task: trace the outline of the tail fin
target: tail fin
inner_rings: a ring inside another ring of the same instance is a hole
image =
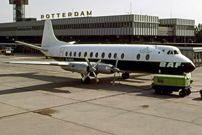
[[[60,41],[56,38],[53,30],[52,23],[50,19],[48,19],[45,21],[44,28],[42,42],[42,43],[41,47],[44,48],[46,48],[56,46],[64,45],[68,44],[68,43]]]

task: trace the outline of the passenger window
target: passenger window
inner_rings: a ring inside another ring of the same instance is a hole
[[[81,57],[81,52],[79,52],[78,56]]]
[[[121,54],[121,59],[124,59],[124,53]]]
[[[87,56],[87,52],[85,52],[84,55],[85,58]]]
[[[93,56],[93,52],[91,52],[90,55],[91,59]]]
[[[103,59],[105,57],[105,53],[103,52],[101,56]]]
[[[114,58],[117,58],[117,53],[115,53],[114,56]]]
[[[108,56],[108,58],[111,58],[111,53],[109,53]]]
[[[68,52],[66,52],[66,56],[68,56]]]
[[[138,54],[136,58],[137,58],[138,61],[140,58],[140,54]]]
[[[95,55],[96,59],[98,56],[98,51]]]
[[[74,52],[74,57],[76,57],[76,52]]]
[[[166,53],[169,55],[170,54],[170,50]]]
[[[149,60],[150,56],[148,53],[145,58],[147,60]]]
[[[72,52],[70,52],[70,58],[72,56]]]

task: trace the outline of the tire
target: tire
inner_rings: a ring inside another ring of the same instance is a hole
[[[160,89],[156,88],[155,90],[155,94],[159,94],[158,95],[162,94],[162,91]]]
[[[128,79],[130,77],[129,73],[123,73],[122,75],[122,79]]]
[[[191,94],[191,90],[190,89],[186,89],[185,92],[186,95],[190,95]]]
[[[185,97],[186,95],[186,94],[185,90],[181,90],[179,93],[180,98],[181,97]]]
[[[200,93],[202,99],[202,90],[199,91]]]

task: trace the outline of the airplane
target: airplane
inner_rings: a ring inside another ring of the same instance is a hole
[[[136,44],[132,45],[128,45],[112,44],[114,45],[106,44],[74,44],[74,42],[67,42],[59,41],[56,37],[54,33],[51,20],[49,18],[45,21],[43,34],[41,47],[37,46],[27,43],[19,41],[15,41],[16,43],[24,45],[41,51],[43,54],[56,60],[55,62],[26,61],[9,61],[4,63],[19,64],[27,64],[44,65],[59,66],[63,69],[69,71],[80,73],[82,77],[81,81],[84,83],[90,83],[90,76],[94,76],[97,83],[99,80],[97,76],[99,73],[108,74],[114,74],[113,80],[113,84],[115,84],[116,73],[122,73],[122,78],[125,79],[129,78],[131,73],[150,73],[155,74],[159,73],[166,74],[179,74],[190,73],[196,68],[192,61],[182,54],[178,48],[173,46],[153,45],[138,45]]]

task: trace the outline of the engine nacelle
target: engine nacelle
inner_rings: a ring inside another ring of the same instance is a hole
[[[61,68],[68,71],[77,72],[82,74],[86,74],[89,73],[90,69],[89,71],[89,67],[87,63],[86,64],[84,63],[78,63],[80,62],[76,63],[77,62],[73,63],[69,63],[71,64],[68,66],[61,66]],[[97,65],[99,66],[97,67],[95,72],[98,73],[109,74],[113,73],[113,65],[105,64],[99,64],[101,65]],[[94,66],[93,64],[92,66]]]
[[[97,73],[109,74],[114,73],[112,71],[112,67],[114,67],[110,65],[106,65],[102,64],[104,65],[98,65],[96,72]]]
[[[83,63],[73,63],[75,64],[71,64],[68,66],[61,66],[61,68],[68,71],[77,72],[83,74],[87,74],[88,72],[88,65]]]

